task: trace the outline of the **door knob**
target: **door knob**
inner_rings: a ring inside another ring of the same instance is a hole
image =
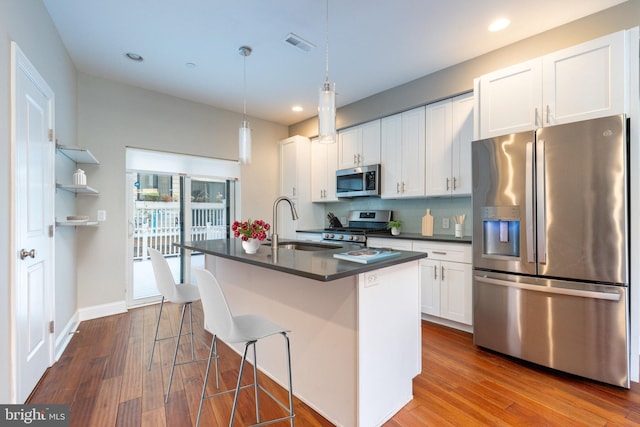
[[[20,252],[20,256],[21,260],[23,260],[28,257],[35,258],[35,249],[28,251],[24,249],[23,248]]]

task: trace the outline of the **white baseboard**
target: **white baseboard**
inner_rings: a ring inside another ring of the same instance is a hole
[[[428,321],[434,323],[456,329],[473,334],[473,326],[460,323],[446,319],[422,313],[422,320]]]
[[[78,309],[78,313],[79,321],[83,321],[127,312],[127,307],[125,301],[120,301],[112,303],[105,304]]]
[[[69,343],[80,322],[78,312],[76,312],[65,326],[55,341],[55,357],[54,361],[58,361],[64,351]]]

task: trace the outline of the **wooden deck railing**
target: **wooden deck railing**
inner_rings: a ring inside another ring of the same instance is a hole
[[[151,247],[157,249],[165,255],[177,255],[180,251],[172,244],[180,241],[180,207],[178,202],[160,202],[136,201],[135,206],[133,226],[133,241],[134,259],[145,259],[149,256],[146,248]],[[192,203],[192,224],[190,235],[185,238],[190,241],[226,238],[227,234],[226,207],[224,203]]]

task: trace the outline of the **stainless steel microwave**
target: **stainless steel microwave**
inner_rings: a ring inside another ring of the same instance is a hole
[[[380,164],[356,167],[336,171],[336,196],[340,198],[344,198],[368,196],[380,196]]]

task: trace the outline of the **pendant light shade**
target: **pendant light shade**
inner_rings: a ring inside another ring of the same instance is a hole
[[[336,113],[335,102],[335,83],[326,82],[320,90],[319,99],[319,135],[318,142],[323,143],[334,143],[336,139],[336,124],[335,117]]]
[[[332,143],[336,142],[336,117],[335,94],[335,83],[329,82],[329,44],[328,27],[329,7],[328,0],[326,2],[326,34],[325,57],[326,66],[325,67],[325,82],[320,89],[319,95],[318,118],[318,142],[323,143]]]
[[[239,161],[243,164],[247,164],[251,163],[251,130],[249,126],[249,121],[243,120],[239,129]]]
[[[239,161],[243,164],[249,164],[251,161],[251,131],[249,123],[246,119],[246,57],[252,53],[252,49],[246,45],[239,48],[239,53],[244,57],[243,61],[244,75],[243,82],[244,86],[243,107],[243,120],[241,123],[239,130]]]

